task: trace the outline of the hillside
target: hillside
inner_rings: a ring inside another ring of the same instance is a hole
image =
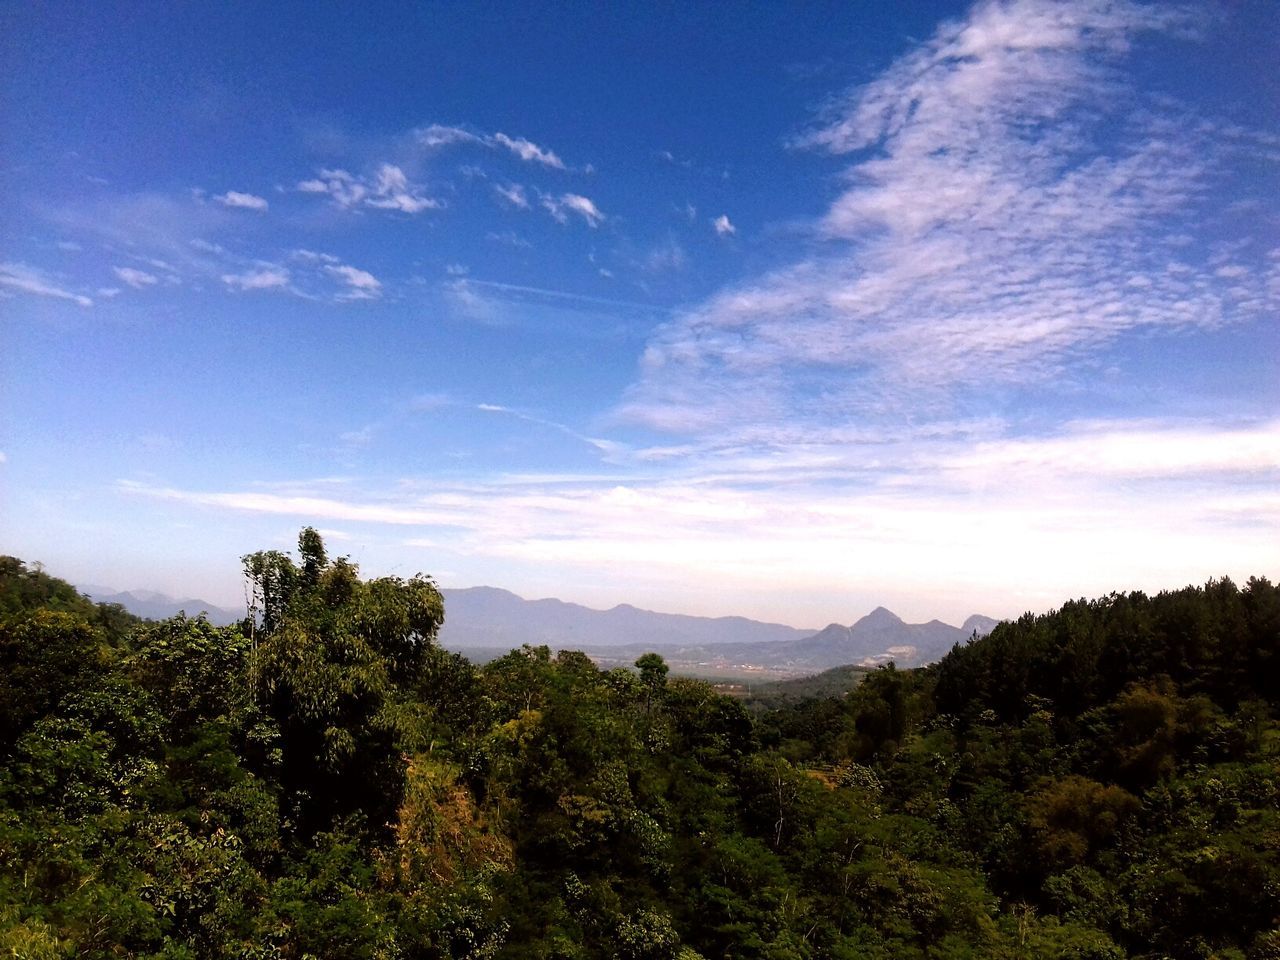
[[[794,640],[747,643],[727,642],[715,645],[664,646],[659,644],[634,644],[616,648],[584,646],[585,652],[615,661],[628,656],[634,657],[650,649],[657,650],[686,673],[715,668],[726,672],[737,666],[739,675],[754,669],[772,674],[809,675],[835,667],[850,665],[870,667],[892,662],[900,666],[918,666],[936,661],[958,644],[966,643],[976,634],[988,634],[998,621],[976,615],[969,618],[961,629],[935,620],[922,624],[908,624],[882,606],[848,627],[833,623],[821,631]]]
[[[84,585],[80,589],[95,602],[120,605],[134,615],[147,619],[159,620],[175,616],[182,612],[192,616],[204,613],[210,622],[220,626],[226,626],[240,621],[245,615],[245,610],[220,607],[207,601],[195,598],[177,599],[155,591],[140,590],[118,591],[93,585]]]
[[[828,669],[814,675],[757,684],[743,691],[741,697],[749,707],[769,709],[808,700],[828,698],[844,699],[874,668],[847,665]]]
[[[483,647],[508,649],[525,643],[547,645],[555,649],[581,649],[618,646],[664,647],[742,643],[784,642],[803,638],[814,631],[736,617],[709,618],[647,611],[625,604],[603,611],[555,599],[526,600],[508,591],[491,587],[441,590],[449,611],[439,639],[450,649]]]
[[[652,612],[624,604],[605,611],[555,599],[526,600],[509,591],[491,587],[441,589],[448,613],[438,639],[443,646],[483,662],[524,644],[582,651],[608,662],[627,662],[650,650],[660,651],[685,676],[747,675],[764,670],[769,676],[807,674],[846,664],[872,666],[892,660],[902,667],[930,663],[976,633],[987,634],[997,621],[975,614],[960,629],[935,620],[925,624],[908,624],[882,607],[847,627],[833,624],[819,632],[737,617],[710,618]],[[205,611],[210,622],[220,626],[240,622],[245,611],[222,608],[199,599],[179,600],[151,590],[118,591],[87,585],[81,589],[100,602],[119,605],[146,619],[163,619],[184,611],[191,616]]]
[[[7,565],[0,635],[0,953],[25,957],[277,957],[667,960],[731,957],[1021,960],[1142,957],[1267,959],[1280,947],[1280,854],[1280,591],[1266,580],[1220,581],[1152,596],[1122,593],[1003,623],[923,670],[843,670],[807,684],[858,682],[847,695],[792,700],[756,714],[698,681],[671,677],[661,656],[639,657],[635,670],[601,670],[582,655],[526,646],[478,668],[435,642],[445,600],[428,580],[361,579],[352,564],[327,559],[319,535],[305,530],[296,561],[273,551],[249,556],[263,616],[254,640],[200,618],[137,623],[110,642],[91,605],[50,575]],[[891,615],[879,610],[861,630],[893,628]]]

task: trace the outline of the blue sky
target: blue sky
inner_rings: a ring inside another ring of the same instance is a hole
[[[0,13],[3,158],[0,162],[0,547],[77,581],[239,601],[241,553],[289,544],[310,523],[371,574],[430,572],[445,586],[500,585],[525,595],[822,626],[885,604],[910,619],[1008,616],[1115,589],[1175,587],[1217,576],[1280,576],[1280,35],[1270,3],[1163,4],[1027,2],[978,4],[630,5],[382,4],[375,9],[274,5],[8,5]]]

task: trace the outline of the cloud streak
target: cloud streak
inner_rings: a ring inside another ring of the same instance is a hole
[[[831,103],[820,124],[795,144],[853,158],[842,179],[846,185],[814,227],[815,253],[750,284],[726,290],[662,328],[648,344],[638,379],[619,412],[624,418],[658,429],[696,432],[748,424],[760,418],[822,419],[919,405],[921,393],[971,385],[1039,383],[1129,331],[1207,328],[1260,316],[1280,303],[1263,270],[1266,251],[1245,251],[1254,261],[1222,271],[1184,244],[1178,234],[1195,221],[1220,154],[1216,125],[1135,100],[1115,64],[1148,34],[1186,30],[1187,15],[1177,8],[1118,3],[1017,1],[980,3],[966,20],[945,25],[873,80]],[[1104,148],[1098,139],[1101,123],[1114,124],[1119,136]]]
[[[158,282],[158,278],[150,273],[136,268],[115,266],[112,270],[120,280],[135,289],[143,289],[149,286],[155,286]]]
[[[228,207],[246,209],[257,211],[266,211],[269,206],[268,201],[262,197],[247,193],[235,191],[230,191],[214,198],[218,202]]]
[[[273,265],[264,265],[238,274],[224,274],[221,278],[224,284],[230,289],[242,291],[280,290],[288,289],[290,282],[289,270]]]
[[[877,445],[877,465],[852,474],[839,459],[844,450],[792,450],[786,459],[686,458],[681,466],[653,475],[629,465],[603,475],[505,475],[465,482],[435,477],[379,489],[350,483],[342,494],[314,485],[203,491],[137,484],[121,485],[126,494],[199,508],[401,528],[488,568],[499,563],[521,571],[550,566],[596,573],[607,568],[636,600],[652,590],[671,597],[683,582],[704,590],[708,576],[716,579],[717,612],[753,613],[761,597],[784,593],[825,598],[827,618],[836,618],[829,598],[847,595],[854,582],[878,602],[921,602],[903,592],[923,582],[939,585],[930,616],[944,603],[957,618],[971,613],[975,590],[1033,607],[1059,602],[1064,594],[1106,591],[1118,581],[1147,590],[1223,574],[1246,575],[1274,568],[1280,527],[1280,422],[1251,423],[1095,423],[1020,442],[973,443],[952,437]],[[597,442],[557,423],[494,404],[477,408]],[[707,601],[690,595],[687,610]]]
[[[27,294],[71,301],[83,307],[90,307],[94,304],[91,298],[63,288],[42,271],[22,263],[5,262],[0,264],[0,286]]]
[[[458,126],[434,124],[414,132],[414,137],[419,145],[432,150],[459,145],[472,144],[506,150],[524,161],[559,170],[567,169],[561,158],[552,150],[541,146],[523,137],[513,137],[501,132],[490,134],[477,133]]]
[[[542,195],[541,202],[545,210],[560,224],[568,224],[570,213],[579,216],[593,229],[599,226],[606,218],[592,200],[579,194],[567,193],[558,196]]]
[[[383,210],[390,210],[412,215],[442,208],[445,201],[424,195],[421,186],[411,182],[400,167],[383,162],[371,177],[357,176],[343,169],[320,169],[314,178],[299,182],[296,189],[300,192],[327,196],[342,209],[354,210],[365,207]]]

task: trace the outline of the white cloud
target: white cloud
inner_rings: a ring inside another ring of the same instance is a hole
[[[728,236],[736,233],[736,228],[731,222],[727,215],[721,215],[714,219],[712,224],[715,231],[719,236]]]
[[[513,137],[501,132],[490,134],[478,134],[461,127],[434,124],[413,132],[414,138],[419,145],[432,149],[453,146],[460,144],[474,144],[492,148],[506,149],[524,161],[536,163],[555,169],[564,170],[566,166],[559,156],[551,149],[542,147],[523,137]]]
[[[372,178],[359,177],[343,169],[320,169],[316,178],[300,182],[296,187],[300,192],[327,195],[342,208],[355,209],[364,206],[413,214],[444,207],[444,201],[423,195],[421,186],[411,182],[400,167],[385,162],[377,170]]]
[[[685,266],[687,259],[686,254],[682,246],[672,238],[656,246],[645,256],[642,265],[644,269],[653,272],[659,272],[678,271]]]
[[[68,300],[74,302],[83,307],[89,307],[94,304],[91,298],[60,287],[41,270],[21,263],[8,262],[0,264],[0,286],[35,295]]]
[[[607,218],[588,197],[567,192],[558,197],[543,194],[541,201],[544,208],[559,222],[563,224],[568,222],[568,214],[573,213],[582,217],[591,228],[596,227]]]
[[[460,127],[435,124],[431,126],[415,131],[415,137],[421,145],[431,148],[454,145],[460,143],[484,143],[485,139]]]
[[[954,622],[979,609],[1002,616],[1061,602],[1064,596],[1106,592],[1120,583],[1139,590],[1172,587],[1226,573],[1236,576],[1274,572],[1280,524],[1278,421],[1251,424],[1097,423],[1042,437],[984,446],[953,436],[918,437],[908,444],[889,439],[873,445],[879,463],[850,470],[849,449],[790,450],[784,458],[683,457],[660,478],[624,468],[598,475],[511,475],[464,483],[431,478],[389,486],[354,484],[342,497],[308,483],[271,491],[240,489],[207,492],[131,485],[128,493],[206,508],[418,528],[424,537],[448,529],[444,548],[490,569],[507,566],[527,576],[541,565],[592,571],[634,602],[653,594],[698,604],[697,594],[713,576],[719,612],[778,616],[778,593],[823,606],[822,621],[849,622],[859,611],[836,608],[856,597],[931,617],[950,612]],[[525,422],[530,430],[566,434],[607,453],[609,445],[555,423],[494,403],[475,409]],[[1091,472],[1084,456],[1090,443],[1101,448],[1112,469]],[[1237,483],[1241,470],[1257,479],[1252,487]],[[936,584],[925,601],[918,596],[920,583]],[[1156,451],[1157,463],[1141,462]]]
[[[494,188],[497,194],[509,204],[518,208],[526,209],[530,206],[524,187],[518,184],[510,184],[506,186],[495,184]]]
[[[331,275],[343,282],[349,289],[339,297],[345,300],[376,299],[382,295],[382,283],[369,272],[346,264],[340,265],[326,265],[324,269]]]
[[[512,138],[503,133],[499,132],[492,137],[494,143],[506,148],[526,162],[536,162],[549,167],[563,170],[565,166],[562,160],[551,150],[544,149],[524,138]]]
[[[141,289],[158,283],[158,278],[150,273],[135,268],[115,266],[113,270],[116,276],[123,282],[136,289]]]
[[[1024,476],[1039,484],[1061,477],[1176,478],[1207,474],[1264,474],[1280,472],[1280,420],[1248,426],[1216,426],[1149,423],[1101,422],[1076,425],[1057,436],[1047,438],[990,440],[947,456],[940,464],[942,470],[987,482],[1008,483]]]
[[[287,289],[290,281],[289,271],[282,267],[271,265],[263,265],[240,274],[226,274],[220,278],[230,288],[244,291],[257,290]]]
[[[357,430],[344,432],[339,435],[339,440],[344,444],[349,446],[360,447],[368,446],[375,438],[377,433],[377,428],[373,425],[369,425]]]
[[[251,194],[235,191],[229,191],[213,198],[225,206],[260,211],[266,211],[269,205],[267,199]]]
[[[374,183],[373,196],[366,199],[366,204],[383,209],[395,209],[412,214],[440,207],[442,201],[418,195],[418,188],[410,183],[404,173],[400,168],[390,164],[382,164],[379,169]]]
[[[1222,152],[1214,122],[1185,116],[1168,102],[1138,103],[1114,64],[1144,33],[1181,25],[1185,11],[1152,5],[1015,1],[979,3],[967,20],[945,25],[873,80],[839,99],[800,144],[852,157],[843,192],[830,204],[815,232],[825,245],[756,282],[724,291],[665,326],[648,344],[640,380],[629,393],[623,414],[655,427],[701,430],[751,423],[756,416],[814,420],[920,405],[922,392],[1042,382],[1128,331],[1203,328],[1264,316],[1280,304],[1262,269],[1243,270],[1242,254],[1221,274],[1176,239],[1195,225]]]
[[[483,324],[494,325],[502,322],[504,311],[499,303],[480,292],[475,282],[464,278],[458,278],[444,285],[443,290],[446,299],[457,313],[463,317]]]
[[[189,241],[191,247],[206,253],[221,255],[225,255],[227,252],[225,248],[218,244],[206,240],[202,238],[194,238]]]
[[[296,271],[290,278],[298,295],[313,299],[334,300],[341,302],[379,299],[384,291],[380,280],[368,271],[343,262],[341,258],[330,253],[301,248],[290,251],[289,258]],[[332,290],[335,282],[340,285],[336,293]]]
[[[531,249],[532,245],[528,240],[513,231],[505,231],[503,232],[492,232],[487,235],[487,239],[495,242],[514,247],[524,249]]]
[[[314,251],[307,249],[296,249],[291,253],[291,257],[296,260],[311,263],[337,264],[341,262],[339,258],[333,255],[327,253]]]

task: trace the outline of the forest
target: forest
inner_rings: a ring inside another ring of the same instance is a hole
[[[267,550],[242,558],[253,601],[243,623],[221,629],[196,616],[149,622],[92,602],[65,582],[12,556],[0,559],[0,956],[23,958],[509,958],[945,960],[1007,958],[1278,960],[1280,952],[1280,590],[1265,579],[1220,580],[1159,594],[1116,593],[1003,623],[926,668],[870,670],[848,695],[789,698],[757,711],[701,682],[671,675],[660,655],[641,656],[632,669],[601,670],[583,654],[526,646],[480,667],[440,647],[435,637],[447,611],[431,578],[368,578],[306,528],[295,554]]]

